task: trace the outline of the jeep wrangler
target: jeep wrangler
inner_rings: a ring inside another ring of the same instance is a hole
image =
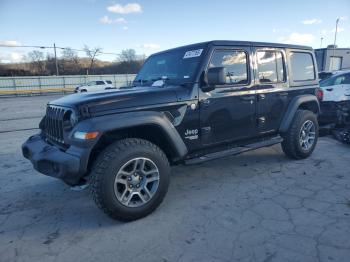
[[[309,47],[281,44],[235,41],[211,41],[177,48],[153,54],[145,62],[129,89],[91,93],[72,94],[48,103],[45,115],[40,123],[40,133],[29,138],[22,146],[23,156],[30,160],[36,170],[43,174],[61,179],[68,185],[89,184],[93,198],[99,208],[113,218],[126,221],[138,219],[149,214],[159,206],[167,192],[170,178],[170,166],[180,164],[196,164],[206,161],[280,143],[285,154],[292,159],[305,159],[312,153],[318,140],[318,127],[317,116],[320,110],[316,92],[318,86],[317,69],[313,50]]]

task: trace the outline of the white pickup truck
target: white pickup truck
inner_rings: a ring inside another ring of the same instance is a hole
[[[93,92],[107,90],[112,89],[116,89],[115,85],[114,87],[111,80],[96,80],[96,81],[92,81],[87,83],[87,84],[77,86],[75,90],[75,93],[82,92]]]

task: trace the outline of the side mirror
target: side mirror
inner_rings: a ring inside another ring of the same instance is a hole
[[[224,67],[211,67],[213,68],[209,68],[206,74],[206,79],[207,85],[202,87],[202,90],[206,92],[208,92],[215,89],[215,86],[220,85],[222,85],[226,83],[226,68]]]

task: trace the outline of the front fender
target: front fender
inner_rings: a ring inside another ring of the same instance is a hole
[[[146,111],[138,111],[140,112],[135,112],[116,114],[101,116],[81,121],[76,125],[70,134],[69,139],[69,144],[85,146],[90,148],[93,147],[104,133],[144,125],[154,125],[160,128],[164,133],[166,135],[170,145],[176,154],[178,159],[184,157],[188,151],[186,146],[182,139],[173,125],[169,120],[164,113],[160,112]],[[97,138],[91,141],[82,141],[74,138],[73,135],[76,131],[89,132],[98,131],[99,135]]]

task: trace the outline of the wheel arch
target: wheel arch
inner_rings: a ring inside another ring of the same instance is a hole
[[[289,129],[289,127],[293,120],[295,113],[300,109],[307,110],[311,111],[317,115],[318,115],[320,111],[320,107],[319,102],[316,96],[314,95],[303,95],[293,98],[289,105],[280,125],[279,132],[284,133]]]
[[[89,159],[89,166],[101,151],[107,146],[117,140],[128,138],[139,138],[147,140],[155,144],[164,151],[170,162],[175,162],[183,158],[187,153],[187,148],[181,137],[171,122],[163,112],[133,112],[114,115],[110,115],[92,118],[84,121],[77,127],[74,129],[81,131],[98,131],[101,133],[92,148]]]

